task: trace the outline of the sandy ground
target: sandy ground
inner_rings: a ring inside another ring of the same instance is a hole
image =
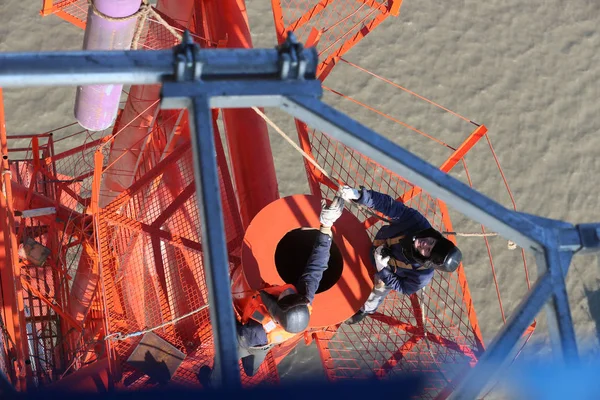
[[[389,18],[348,54],[346,58],[479,123],[485,124],[520,211],[575,223],[600,222],[597,192],[599,185],[600,118],[593,117],[600,111],[600,2],[588,0],[534,0],[527,2],[512,0],[480,2],[468,0],[444,4],[431,0],[405,0],[399,18]],[[457,146],[472,129],[472,125],[443,116],[400,92],[342,65],[326,82],[328,86]],[[0,4],[0,51],[26,51],[80,48],[84,32],[55,17],[42,18],[38,14],[40,1],[3,0]],[[35,89],[6,89],[4,95],[8,134],[41,132],[72,122],[74,90],[69,88],[39,88]],[[598,356],[600,331],[600,274],[596,257],[576,256],[567,278],[572,315],[583,358]],[[466,258],[466,272],[485,339],[489,341],[500,327],[501,319],[486,251],[482,239],[464,239],[459,242]],[[449,155],[448,150],[328,93],[325,100],[438,166]],[[525,290],[524,275],[519,253],[507,251],[504,239],[491,238],[495,264],[504,307],[508,314],[522,298]],[[509,207],[510,201],[486,143],[482,142],[466,158],[476,189]],[[272,139],[282,195],[307,191],[297,156],[279,139]],[[275,42],[269,1],[247,2],[256,46],[271,47]],[[293,363],[282,364],[283,375],[299,378],[299,371],[310,373],[320,368],[310,349],[299,349]],[[548,353],[548,337],[544,316],[540,315],[538,327],[524,358]],[[478,225],[453,212],[455,228],[462,231],[477,231]],[[464,169],[458,166],[453,174],[461,180],[467,178]],[[536,269],[532,257],[527,257],[534,278]]]

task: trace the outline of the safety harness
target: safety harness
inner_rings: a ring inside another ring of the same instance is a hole
[[[372,244],[376,247],[383,245],[389,248],[394,245],[400,243],[407,235],[401,235],[393,237],[384,239],[375,239]],[[388,262],[389,265],[398,268],[406,269],[411,270],[415,270],[412,265],[403,262],[397,259],[392,255],[390,255],[390,259]],[[421,266],[415,269],[418,270],[424,270],[429,268]],[[395,270],[392,271],[395,272]]]
[[[267,335],[268,345],[272,345],[281,343],[297,335],[297,333],[290,333],[286,331],[271,317],[258,292],[256,292],[248,303],[242,314],[242,323],[246,323],[251,319],[261,324]],[[262,289],[266,292],[281,299],[287,295],[298,292],[292,284],[274,286]],[[312,312],[312,308],[309,304],[309,312]]]

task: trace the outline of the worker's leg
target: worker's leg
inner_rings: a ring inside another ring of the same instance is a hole
[[[364,305],[360,309],[363,313],[370,314],[374,313],[392,289],[386,286],[384,282],[380,280],[376,275],[374,281],[374,287],[367,300]]]
[[[245,349],[248,353],[248,355],[242,358],[242,364],[245,374],[250,377],[254,376],[260,368],[264,360],[273,346],[274,345],[268,345],[261,347],[253,347]]]
[[[262,325],[255,321],[251,320],[247,324],[242,324],[236,320],[236,327],[238,342],[238,356],[241,360],[244,371],[248,376],[253,376],[258,370],[271,347],[267,346],[267,337]],[[202,367],[198,373],[198,378],[201,384],[205,387],[214,388],[220,386],[220,379],[216,359],[212,369],[207,366]]]
[[[348,324],[355,324],[363,320],[366,316],[375,312],[392,289],[392,288],[386,286],[384,282],[380,280],[376,275],[374,281],[374,287],[367,300],[363,306],[351,317],[345,321]]]
[[[252,320],[243,325],[239,324],[237,328],[239,345],[238,351],[241,359],[244,371],[247,376],[252,376],[256,374],[272,346],[267,344],[267,339],[266,334],[262,325]]]

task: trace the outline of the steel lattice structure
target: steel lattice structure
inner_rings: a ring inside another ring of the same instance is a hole
[[[328,378],[385,377],[406,371],[432,373],[425,397],[445,398],[462,381],[471,383],[458,389],[457,397],[474,398],[496,365],[519,342],[543,304],[550,299],[559,340],[567,361],[578,358],[563,279],[572,254],[599,248],[598,225],[572,225],[510,211],[447,174],[488,130],[478,125],[440,168],[428,163],[320,101],[322,83],[347,50],[390,15],[397,15],[401,2],[364,2],[354,7],[339,1],[323,1],[302,7],[272,1],[280,50],[227,50],[210,29],[195,34],[202,50],[187,37],[175,50],[0,55],[0,87],[117,83],[161,86],[132,86],[127,106],[120,112],[112,136],[89,137],[82,146],[55,155],[52,134],[34,135],[23,161],[9,159],[3,128],[3,177],[6,190],[0,216],[5,223],[5,258],[13,268],[2,275],[6,323],[13,344],[2,342],[17,361],[13,366],[1,365],[24,388],[55,381],[74,368],[73,377],[85,377],[108,367],[109,377],[132,389],[153,383],[125,362],[140,342],[140,332],[200,309],[190,317],[154,331],[186,355],[172,379],[180,383],[197,383],[198,368],[217,359],[226,386],[278,380],[276,366],[302,337],[273,350],[257,376],[241,378],[236,354],[230,276],[240,269],[240,252],[244,231],[254,211],[244,200],[234,166],[228,162],[217,123],[219,112],[246,107],[278,107],[295,118],[300,144],[307,153],[341,182],[379,188],[420,210],[439,229],[453,231],[447,204],[534,253],[543,272],[529,294],[485,351],[463,270],[449,277],[439,275],[424,296],[390,297],[380,312],[357,327],[333,326],[305,334],[305,339],[316,341]],[[83,27],[87,10],[86,1],[45,2],[45,9]],[[41,267],[24,262],[17,251],[27,235],[51,250],[51,257]],[[144,29],[142,46],[147,49],[169,48],[175,42],[162,26],[150,21]],[[312,194],[330,198],[337,185],[306,163],[307,176]],[[314,48],[302,49],[295,41],[284,42],[287,30],[295,30],[307,45],[319,45],[321,63]],[[30,218],[17,215],[15,211],[46,207],[54,207],[54,213]],[[380,225],[372,216],[353,210],[372,236]],[[198,9],[195,18],[210,14],[206,9]],[[16,274],[15,287],[7,283]],[[360,337],[378,338],[362,343]],[[85,130],[73,135],[91,135]],[[134,163],[122,163],[129,156]],[[18,363],[31,358],[31,364]]]

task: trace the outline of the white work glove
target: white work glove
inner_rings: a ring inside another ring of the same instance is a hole
[[[382,246],[377,247],[374,252],[375,265],[378,272],[387,267],[388,267],[388,263],[390,259],[390,256],[383,256],[382,252],[384,248],[383,244]]]
[[[322,227],[330,229],[333,225],[336,220],[341,216],[344,208],[344,201],[341,197],[335,196],[333,202],[327,208],[323,203],[323,207],[319,219]]]
[[[359,190],[353,188],[346,185],[345,185],[339,189],[338,195],[342,197],[345,201],[357,200],[360,198],[361,194]]]

